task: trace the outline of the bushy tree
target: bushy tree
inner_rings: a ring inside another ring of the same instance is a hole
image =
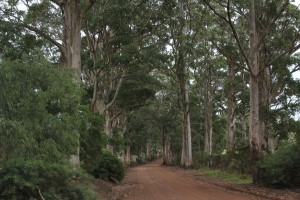
[[[282,145],[274,154],[270,154],[264,157],[264,158],[260,163],[259,167],[260,177],[260,182],[264,184],[270,185],[276,187],[281,187],[300,186],[300,137],[299,139],[300,122],[298,121],[290,120],[289,127],[289,140]]]
[[[94,168],[92,172],[95,178],[99,178],[103,180],[109,181],[113,181],[114,182],[115,180],[122,181],[125,175],[125,169],[123,164],[119,158],[108,151],[103,150],[95,159],[96,159]]]
[[[0,100],[0,136],[1,140],[0,145],[0,150],[2,159],[8,159],[16,157],[45,159],[56,162],[68,159],[70,155],[76,151],[77,142],[76,137],[78,133],[76,124],[79,120],[78,116],[79,94],[76,86],[71,77],[71,73],[67,72],[60,72],[40,56],[32,56],[30,57],[24,57],[22,61],[2,61],[0,64],[0,80],[1,84],[0,93],[1,93]]]
[[[38,200],[36,199],[67,200],[96,200],[95,194],[93,192],[88,186],[87,184],[83,184],[85,177],[79,171],[75,171],[67,165],[44,161],[31,159],[32,160],[27,160],[20,158],[7,160],[1,164],[0,174],[1,178],[0,185],[0,193],[1,191],[0,199],[13,199],[18,200],[29,199]],[[74,180],[73,178],[75,175],[80,182]]]
[[[74,80],[72,71],[60,71],[40,55],[35,53],[30,56],[26,56],[19,60],[10,61],[0,60],[0,157],[1,162],[0,164],[0,199],[14,199],[18,200],[25,199],[73,199],[83,200],[97,199],[87,189],[82,183],[85,179],[80,175],[78,170],[74,170],[70,165],[69,160],[70,156],[76,152],[78,144],[79,124],[81,119],[79,115],[81,112],[79,108],[80,93],[77,85]]]
[[[265,157],[259,166],[260,178],[260,182],[269,185],[277,187],[298,186],[300,185],[300,172],[299,174],[300,168],[300,153],[297,149],[295,145],[290,144],[282,147],[276,151],[274,155],[269,155]]]

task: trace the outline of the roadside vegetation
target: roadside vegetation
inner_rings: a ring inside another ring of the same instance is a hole
[[[241,174],[242,178],[251,175],[253,184],[262,184],[279,188],[300,186],[300,129],[300,81],[299,76],[300,50],[300,9],[290,1],[266,0],[259,1],[251,0],[230,1],[210,0],[195,1],[175,0],[84,0],[2,0],[0,7],[0,199],[96,199],[89,181],[95,178],[118,183],[124,178],[126,166],[140,164],[162,156],[165,165],[178,165],[185,168],[205,168],[206,173],[227,177],[218,170]]]
[[[244,184],[248,184],[252,183],[252,180],[251,175],[247,174],[241,174],[232,172],[228,172],[218,169],[204,168],[200,168],[199,171],[199,173],[204,175],[214,177],[219,178],[226,181],[231,183]]]

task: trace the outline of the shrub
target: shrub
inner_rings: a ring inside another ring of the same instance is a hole
[[[53,163],[49,163],[39,160],[26,160],[18,158],[2,162],[1,164],[0,173],[0,199],[12,199],[16,200],[31,199],[37,199],[66,200],[96,200],[97,198],[89,188],[88,186],[83,184],[86,178],[81,175],[78,171],[75,171],[67,165]],[[73,177],[77,177],[75,181]]]
[[[251,157],[249,151],[250,153],[250,147],[247,143],[247,145],[241,145],[237,147],[233,150],[226,153],[223,158],[224,168],[229,171],[236,172],[244,174],[246,173],[247,174],[251,173]]]
[[[193,156],[193,167],[196,168],[207,167],[220,169],[225,170],[231,172],[235,172],[245,174],[250,173],[251,159],[249,153],[249,146],[245,145],[247,146],[240,146],[235,149],[231,151],[229,151],[225,154],[217,154],[209,155],[203,152],[199,153],[194,153]]]
[[[300,153],[296,146],[292,144],[288,144],[278,149],[274,154],[270,154],[264,157],[264,159],[259,163],[258,170],[259,174],[260,182],[261,183],[269,185],[276,187],[281,187],[300,186]]]
[[[104,123],[103,116],[99,115],[92,115],[89,111],[85,111],[84,116],[85,119],[82,121],[84,122],[83,129],[80,133],[80,155],[81,167],[87,171],[88,173],[92,173],[96,164],[97,160],[95,159],[95,155],[99,154],[99,150],[106,147],[107,145],[107,141],[108,139],[106,134],[104,133],[103,126]]]
[[[136,160],[138,165],[141,165],[146,163],[146,159],[142,156],[138,156]]]
[[[80,96],[80,91],[73,80],[73,71],[60,71],[39,55],[25,56],[22,60],[12,62],[4,60],[0,62],[0,128],[0,155],[7,159],[18,157],[22,157],[30,159],[36,159],[51,160],[48,162],[59,162],[64,159],[75,153],[78,145],[78,129],[79,115],[78,108]]]
[[[98,156],[95,163],[97,163],[96,164],[92,173],[93,174],[95,178],[99,178],[103,180],[112,181],[115,179],[119,181],[120,181],[124,178],[125,174],[125,168],[123,164],[120,159],[116,156],[107,151],[102,151]]]

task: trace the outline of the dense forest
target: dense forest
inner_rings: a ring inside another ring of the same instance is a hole
[[[124,168],[133,162],[142,163],[162,156],[165,165],[179,165],[185,168],[209,167],[253,175],[253,183],[261,183],[277,187],[300,186],[300,53],[300,9],[289,0],[91,0],[1,0],[0,11],[0,199],[63,199],[82,200],[97,199],[89,184],[90,175],[106,180],[121,181],[124,176]]]

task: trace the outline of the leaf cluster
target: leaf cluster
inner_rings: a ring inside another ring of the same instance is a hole
[[[0,82],[1,86],[0,91],[0,138],[1,136],[0,149],[1,155],[3,159],[8,159],[17,156],[21,156],[25,158],[32,158],[36,157],[56,161],[60,161],[65,159],[76,150],[77,129],[76,124],[79,119],[78,114],[79,93],[76,85],[73,81],[72,76],[73,72],[60,72],[40,56],[33,57],[24,57],[23,60],[13,61],[2,61],[0,64]]]
[[[96,196],[84,182],[88,179],[82,175],[78,170],[75,174],[75,171],[67,165],[66,165],[38,160],[27,160],[20,158],[16,158],[1,163],[0,174],[1,178],[0,185],[0,199],[7,199],[18,200],[29,199],[36,200],[40,199],[63,200],[97,200]],[[72,180],[75,175],[77,177],[77,181]]]

